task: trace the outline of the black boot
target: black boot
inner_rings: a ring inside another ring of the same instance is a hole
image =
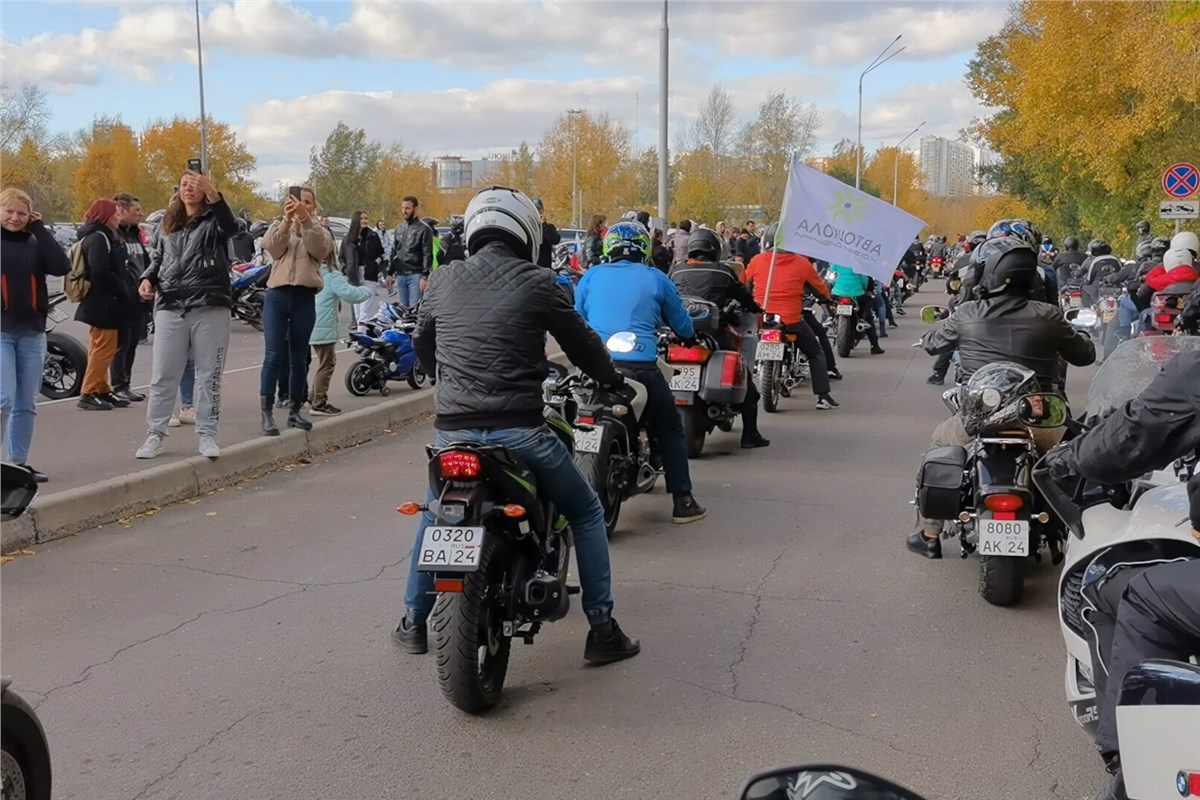
[[[673,520],[674,524],[685,524],[703,519],[706,515],[706,510],[697,503],[691,492],[682,492],[674,495]]]
[[[748,449],[766,447],[770,445],[770,441],[764,437],[758,431],[751,434],[743,434],[741,441],[741,448]]]
[[[606,664],[634,657],[640,652],[640,642],[625,635],[616,622],[610,619],[606,622],[592,625],[586,640],[584,658],[586,662],[593,664]]]
[[[927,384],[940,386],[944,385],[945,377],[944,375],[935,372],[926,380]]]
[[[313,426],[312,422],[301,416],[300,411],[302,405],[302,401],[295,401],[291,403],[290,410],[287,420],[287,426],[291,428],[298,428],[306,431],[311,430]]]
[[[940,537],[931,539],[926,537],[923,531],[917,531],[906,538],[906,546],[910,551],[931,559],[942,559],[942,551]]]
[[[261,423],[262,433],[267,436],[279,436],[280,432],[273,417],[273,398],[269,396],[264,396],[260,398],[261,415]]]

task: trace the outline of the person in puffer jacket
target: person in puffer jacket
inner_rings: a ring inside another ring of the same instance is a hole
[[[1195,282],[1200,275],[1195,268],[1189,251],[1182,248],[1173,248],[1164,255],[1163,264],[1154,267],[1146,274],[1140,287],[1135,301],[1139,308],[1148,308],[1152,296],[1157,292],[1161,291],[1174,284]]]
[[[328,391],[336,363],[336,345],[338,338],[340,302],[345,302],[351,305],[363,302],[371,295],[372,290],[364,286],[353,286],[342,273],[330,264],[323,264],[322,271],[323,287],[317,295],[315,302],[315,322],[309,341],[318,364],[309,398],[312,415],[329,416],[340,414],[341,410],[328,402]]]

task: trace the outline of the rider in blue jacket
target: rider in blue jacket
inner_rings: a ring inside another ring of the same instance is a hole
[[[871,345],[871,354],[876,355],[884,353],[879,344],[873,312],[874,294],[868,291],[872,279],[868,276],[862,275],[843,265],[831,264],[831,270],[836,273],[836,279],[831,288],[831,293],[835,298],[846,297],[854,299],[858,307],[860,317],[868,326],[866,332]]]
[[[627,353],[609,353],[620,370],[647,387],[646,427],[659,444],[667,487],[674,500],[673,522],[681,524],[703,519],[707,512],[693,497],[683,426],[669,384],[657,367],[657,329],[668,325],[682,339],[688,340],[694,337],[693,325],[675,286],[666,275],[648,264],[652,247],[650,236],[643,225],[634,221],[623,221],[610,227],[602,242],[607,263],[594,264],[582,277],[576,289],[575,308],[604,341],[617,332],[632,332],[638,337],[634,349]]]

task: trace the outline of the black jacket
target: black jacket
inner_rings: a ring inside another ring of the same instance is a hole
[[[156,308],[181,311],[208,306],[230,307],[232,295],[229,272],[228,239],[237,232],[237,220],[225,200],[221,198],[203,214],[189,221],[183,228],[162,236],[151,256],[151,263],[143,277],[155,286],[157,293]]]
[[[251,261],[254,257],[255,245],[254,237],[249,232],[249,222],[241,217],[236,217],[238,231],[229,241],[230,258],[237,263],[243,263]]]
[[[7,332],[41,333],[45,331],[49,292],[47,288],[46,276],[66,276],[70,269],[70,262],[65,251],[42,221],[38,220],[29,225],[26,231],[16,233],[0,228],[0,285],[2,289],[2,311],[0,315],[0,328]]]
[[[142,242],[140,228],[135,225],[122,225],[117,228],[117,237],[124,243],[126,254],[124,269],[121,276],[127,287],[130,295],[136,298],[141,277],[149,265],[150,259],[150,252]]]
[[[394,232],[394,240],[391,261],[391,272],[400,275],[411,275],[416,274],[428,276],[432,269],[432,229],[416,217],[397,226]]]
[[[991,299],[961,303],[950,316],[922,338],[922,347],[932,355],[960,350],[964,374],[968,376],[987,364],[1003,361],[1012,361],[1035,371],[1040,385],[1047,390],[1059,380],[1059,356],[1075,366],[1087,366],[1095,361],[1095,347],[1089,338],[1075,331],[1066,321],[1059,307],[1017,296],[1000,295]]]
[[[1083,264],[1087,257],[1084,253],[1077,251],[1066,251],[1058,253],[1051,265],[1057,276],[1059,285],[1064,288],[1070,283],[1077,269]]]
[[[364,280],[377,282],[380,278],[380,273],[386,271],[383,263],[384,249],[379,235],[371,228],[362,229],[360,237],[356,240],[352,240],[347,236],[341,244],[340,257],[342,271],[351,285],[362,285]]]
[[[713,303],[723,310],[730,300],[736,300],[745,311],[757,312],[762,310],[755,301],[752,293],[737,277],[732,268],[726,264],[690,260],[672,266],[668,274],[673,283],[678,287],[680,295],[684,297],[696,297]]]
[[[617,371],[600,339],[574,309],[556,282],[555,273],[513,255],[503,243],[491,242],[450,269],[439,269],[431,275],[420,309],[414,345],[424,371],[437,377],[435,395],[436,429],[539,427],[544,423],[542,383],[546,376],[545,334],[550,332],[572,362],[601,383],[618,381]]]
[[[548,222],[543,222],[542,240],[539,251],[537,262],[539,266],[548,267],[552,267],[552,256],[554,247],[561,242],[561,236],[556,227]]]
[[[461,235],[452,231],[448,231],[441,237],[439,265],[445,266],[455,261],[459,261],[466,258],[466,252],[464,243]]]
[[[1111,414],[1083,436],[1071,441],[1055,452],[1054,460],[1064,460],[1071,465],[1071,472],[1105,483],[1120,483],[1140,476],[1200,449],[1200,351],[1193,350],[1175,356],[1141,394]],[[1195,476],[1189,484],[1192,529],[1200,530],[1200,482]]]
[[[107,329],[120,329],[129,326],[139,311],[139,302],[133,289],[133,283],[127,277],[127,251],[124,240],[111,229],[99,222],[92,221],[82,225],[79,234],[87,277],[92,285],[76,310],[75,319],[96,328]]]

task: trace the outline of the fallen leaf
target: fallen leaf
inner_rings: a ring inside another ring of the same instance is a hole
[[[215,512],[207,512],[206,516],[210,517],[214,517],[218,515],[218,513],[214,511]]]
[[[4,555],[0,557],[0,564],[4,564],[9,562],[15,560],[14,556]]]
[[[28,549],[22,549],[16,552],[22,555],[36,555],[36,552]]]

